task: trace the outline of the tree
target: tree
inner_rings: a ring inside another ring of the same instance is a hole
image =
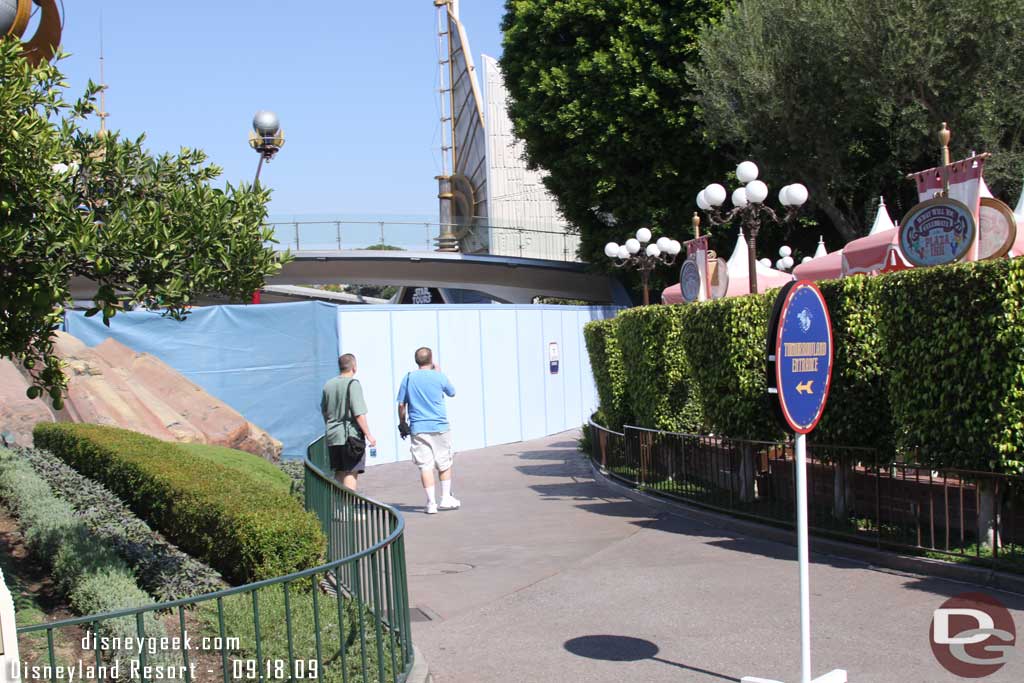
[[[144,138],[123,141],[117,134],[99,135],[83,129],[80,124],[92,110],[98,87],[91,83],[83,97],[71,105],[62,98],[66,85],[57,67],[47,62],[32,68],[21,55],[21,44],[9,39],[0,41],[0,224],[0,357],[20,361],[32,379],[30,398],[47,391],[58,409],[65,382],[59,359],[53,355],[54,332],[70,297],[71,278],[85,278],[95,283],[96,293],[88,315],[102,314],[105,323],[119,311],[136,306],[162,309],[168,316],[183,320],[195,299],[214,292],[243,300],[262,285],[265,276],[276,272],[284,260],[268,246],[273,232],[264,226],[269,192],[257,186],[214,188],[209,183],[221,173],[200,150],[183,149],[176,155],[151,156],[142,146]]]
[[[689,239],[695,195],[717,172],[695,123],[692,90],[685,77],[685,65],[696,57],[696,38],[701,24],[720,14],[726,0],[711,0],[670,3],[653,0],[507,0],[503,22],[504,50],[500,62],[510,96],[509,113],[516,135],[524,141],[528,164],[547,170],[545,185],[557,199],[563,215],[580,230],[582,259],[610,265],[602,250],[608,241],[621,241],[642,225],[653,226],[675,238]],[[600,218],[600,214],[614,216],[615,224]]]
[[[1024,109],[1024,44],[1024,3],[1020,0],[860,0],[851,3],[826,0],[740,0],[716,25],[704,27],[699,40],[700,62],[689,68],[689,79],[695,88],[706,135],[715,142],[743,150],[775,176],[806,183],[812,198],[845,241],[865,233],[879,195],[886,195],[897,217],[917,201],[914,187],[904,175],[937,165],[939,156],[936,132],[945,120],[953,131],[952,158],[966,156],[971,150],[993,152],[985,173],[991,188],[1007,198],[1017,193],[1024,168],[1024,121],[1019,113]]]

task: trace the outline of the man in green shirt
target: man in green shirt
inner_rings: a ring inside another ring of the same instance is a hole
[[[330,463],[337,481],[353,491],[357,489],[357,475],[365,471],[365,450],[355,454],[347,443],[350,437],[364,438],[368,446],[375,447],[376,440],[370,431],[366,417],[367,410],[361,385],[354,377],[358,368],[353,354],[344,354],[338,358],[340,374],[327,382],[323,389],[321,407],[326,426],[326,437],[330,458]]]

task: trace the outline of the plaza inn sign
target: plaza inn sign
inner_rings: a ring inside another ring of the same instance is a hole
[[[905,216],[899,230],[899,246],[904,256],[916,267],[925,267],[956,262],[964,258],[974,244],[977,234],[977,226],[971,209],[960,201],[946,197],[938,197],[916,204]]]

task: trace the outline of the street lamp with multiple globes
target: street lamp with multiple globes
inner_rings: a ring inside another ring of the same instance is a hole
[[[663,236],[651,244],[652,234],[648,228],[640,228],[633,238],[629,238],[623,245],[612,242],[607,243],[604,250],[606,255],[613,260],[615,266],[621,268],[633,267],[640,271],[643,288],[643,305],[649,305],[649,276],[657,265],[673,265],[682,248],[681,243]]]
[[[253,130],[249,135],[249,143],[252,148],[259,153],[260,157],[254,181],[258,182],[263,163],[271,160],[285,143],[285,137],[277,116],[273,111],[261,110],[254,115],[252,124]]]
[[[796,183],[783,187],[778,194],[779,201],[786,210],[782,217],[764,203],[769,193],[768,186],[758,178],[759,169],[752,161],[744,161],[737,166],[736,175],[742,186],[734,190],[731,197],[734,208],[724,213],[721,208],[726,199],[726,188],[717,182],[709,185],[697,195],[697,206],[706,213],[712,225],[721,225],[729,223],[735,218],[739,217],[748,240],[750,293],[757,293],[756,258],[756,239],[764,217],[775,223],[783,223],[792,220],[799,209],[808,199],[808,190],[803,184]]]

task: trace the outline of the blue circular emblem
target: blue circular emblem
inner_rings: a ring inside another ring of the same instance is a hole
[[[925,267],[953,263],[962,259],[967,255],[976,238],[977,228],[971,209],[961,202],[948,198],[935,198],[915,205],[905,216],[899,228],[899,246],[904,256],[916,267]]]
[[[795,283],[780,294],[783,298],[775,327],[774,359],[775,381],[782,416],[793,431],[802,434],[812,432],[820,419],[829,393],[833,360],[833,340],[831,322],[826,303],[819,289],[810,281],[804,280]]]

